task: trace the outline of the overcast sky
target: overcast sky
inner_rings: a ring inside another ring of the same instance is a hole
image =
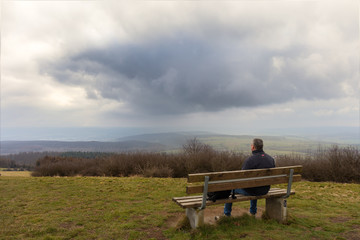
[[[163,129],[164,131],[195,130],[240,134],[264,128],[286,128],[332,126],[359,126],[359,0],[331,1],[181,1],[107,1],[1,1],[1,127],[134,127]]]

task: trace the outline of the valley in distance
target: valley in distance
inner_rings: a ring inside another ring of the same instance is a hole
[[[249,152],[251,139],[258,136],[264,140],[264,150],[268,153],[273,155],[296,154],[306,154],[316,151],[320,148],[326,148],[334,145],[343,146],[360,146],[358,128],[333,128],[330,130],[317,128],[317,134],[311,129],[300,129],[287,132],[291,134],[278,135],[280,130],[263,131],[262,136],[261,133],[252,135],[234,135],[220,134],[205,132],[176,132],[139,134],[117,138],[105,141],[47,140],[7,140],[1,141],[1,155],[17,154],[24,152],[110,152],[114,153],[140,151],[151,152],[164,152],[175,153],[182,150],[182,147],[187,141],[195,138],[201,142],[209,145],[218,151]],[[117,133],[114,130],[112,134]]]

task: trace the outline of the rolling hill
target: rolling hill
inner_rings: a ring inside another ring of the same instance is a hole
[[[195,138],[202,142],[211,146],[216,150],[225,151],[241,151],[248,152],[250,148],[250,141],[257,136],[243,135],[232,135],[218,134],[206,132],[171,132],[167,133],[159,133],[135,135],[116,139],[116,141],[109,142],[97,141],[1,141],[1,155],[14,154],[22,152],[66,152],[71,151],[94,152],[120,152],[143,151],[160,152],[158,151],[175,152],[181,150],[183,145],[189,140]],[[265,147],[265,151],[271,154],[283,154],[298,153],[302,154],[311,152],[323,147],[328,147],[332,145],[347,145],[349,144],[334,141],[334,138],[326,142],[326,138],[322,141],[307,137],[291,136],[262,136]]]

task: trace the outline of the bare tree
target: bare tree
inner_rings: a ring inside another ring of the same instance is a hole
[[[187,142],[183,145],[183,149],[186,154],[197,154],[201,152],[212,151],[213,151],[213,148],[209,145],[203,143],[195,137],[192,139],[187,140]]]

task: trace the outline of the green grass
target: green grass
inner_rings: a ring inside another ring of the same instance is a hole
[[[206,226],[200,229],[193,237],[193,239],[236,239],[240,238],[247,239],[360,239],[360,184],[354,184],[318,183],[303,182],[295,184],[297,194],[289,198],[288,202],[289,220],[287,224],[280,224],[272,220],[263,220],[255,219],[247,215],[241,217],[227,218],[222,219],[218,226]],[[238,207],[248,208],[248,203],[240,203]],[[261,201],[260,207],[263,207],[264,200]]]
[[[221,220],[217,225],[206,225],[198,230],[182,229],[177,229],[173,223],[184,215],[184,210],[171,201],[172,196],[181,196],[185,194],[185,179],[168,179],[133,177],[127,178],[93,177],[73,177],[69,178],[49,177],[14,177],[0,176],[0,239],[240,239],[358,239],[360,235],[360,184],[315,183],[305,182],[295,183],[294,188],[297,194],[288,199],[289,223],[284,225],[271,220],[254,219],[248,216],[230,218]],[[233,208],[248,208],[248,203],[236,203]],[[259,208],[264,207],[264,200],[259,200]]]

